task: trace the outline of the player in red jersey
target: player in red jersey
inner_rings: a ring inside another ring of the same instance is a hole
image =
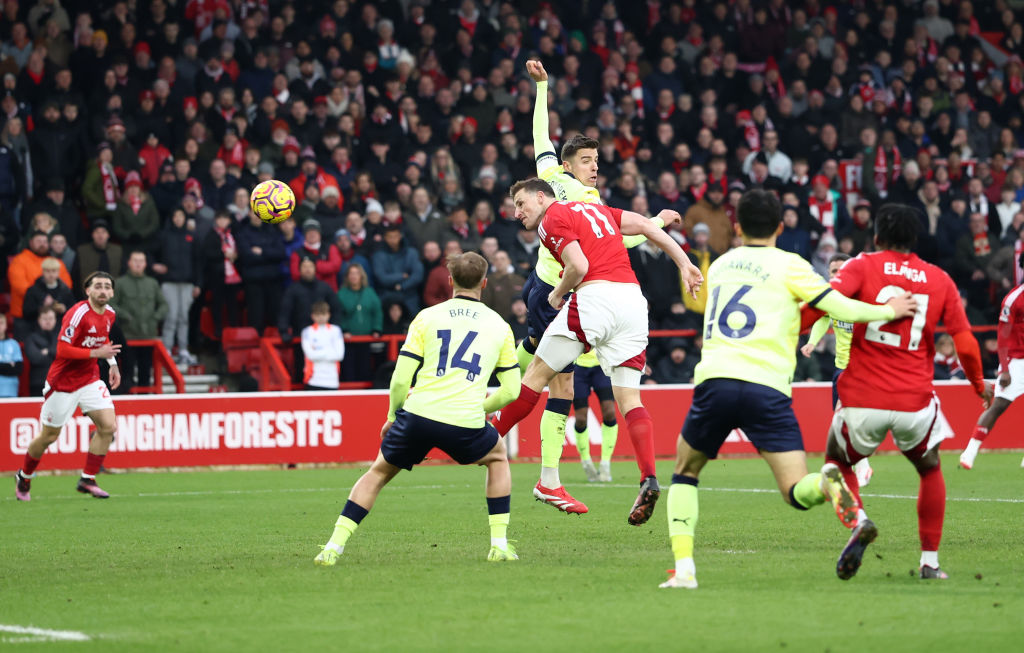
[[[886,323],[855,324],[849,365],[838,381],[839,405],[830,428],[826,459],[840,467],[846,482],[858,500],[858,522],[837,563],[837,575],[844,580],[852,577],[860,566],[865,548],[877,537],[877,528],[863,510],[853,465],[876,450],[890,430],[898,447],[921,475],[917,510],[921,545],[920,578],[946,578],[938,564],[938,549],[942,532],[946,495],[938,449],[944,434],[941,425],[939,403],[933,389],[934,329],[941,319],[954,340],[965,373],[986,406],[992,395],[983,382],[979,346],[972,334],[955,284],[944,271],[912,254],[920,224],[915,210],[905,205],[886,204],[877,212],[875,243],[880,251],[862,254],[846,263],[831,283],[842,294],[859,300],[879,303],[910,291],[918,305],[913,317]]]
[[[47,375],[40,420],[41,432],[29,445],[22,467],[15,476],[17,500],[29,501],[31,480],[43,454],[48,446],[57,440],[63,426],[78,407],[95,423],[96,431],[90,442],[83,473],[77,485],[77,491],[98,498],[109,498],[109,494],[96,485],[95,477],[113,440],[116,422],[113,403],[108,388],[100,379],[97,359],[104,358],[110,363],[109,375],[111,388],[116,389],[120,384],[120,375],[115,358],[122,346],[110,343],[109,334],[115,319],[115,311],[107,305],[113,296],[114,278],[106,272],[93,272],[83,283],[87,299],[72,306],[64,315],[58,340],[56,358]]]
[[[548,301],[559,313],[549,325],[537,348],[535,362],[526,372],[518,399],[503,409],[494,424],[502,436],[534,408],[545,385],[583,353],[593,348],[605,373],[611,378],[615,399],[626,422],[641,474],[640,492],[627,518],[631,525],[641,525],[649,519],[661,492],[655,474],[653,422],[640,399],[639,389],[648,337],[648,309],[622,241],[622,236],[642,234],[672,257],[693,294],[704,280],[675,241],[642,215],[601,205],[577,202],[557,202],[552,188],[544,180],[532,179],[516,183],[511,190],[517,217],[527,229],[537,229],[542,242],[564,268],[560,284],[549,294]],[[575,288],[567,303],[562,298]]]
[[[1004,298],[1000,313],[998,335],[998,351],[1000,366],[1000,374],[994,390],[994,399],[990,407],[980,416],[972,437],[960,458],[960,465],[965,469],[971,469],[982,443],[995,423],[1012,402],[1024,394],[1024,283],[1015,288]],[[1024,264],[1024,252],[1019,256],[1019,264]]]

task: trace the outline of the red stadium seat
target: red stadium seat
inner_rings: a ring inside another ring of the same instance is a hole
[[[252,368],[252,361],[255,360],[258,368],[259,354],[259,335],[253,327],[228,327],[223,329],[222,340],[222,346],[225,352],[229,373],[240,373]]]

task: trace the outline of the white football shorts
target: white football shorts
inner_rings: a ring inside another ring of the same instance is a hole
[[[108,388],[102,380],[97,380],[84,386],[73,392],[60,392],[51,390],[48,382],[44,387],[44,402],[42,406],[40,420],[43,425],[59,428],[63,426],[73,415],[77,407],[81,407],[83,414],[104,409],[113,409],[114,405]]]

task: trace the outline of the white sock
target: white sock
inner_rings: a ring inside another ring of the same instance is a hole
[[[81,476],[82,479],[95,480],[95,475],[91,475],[83,473]]]
[[[980,449],[982,442],[979,440],[971,438],[967,446],[964,451],[964,455],[976,456]]]
[[[922,551],[920,560],[920,564],[922,567],[927,566],[935,569],[939,569],[938,552],[936,551]]]
[[[691,576],[695,576],[695,565],[692,558],[683,558],[685,559],[676,560],[675,565],[675,575],[678,577],[685,578]]]
[[[600,469],[601,471],[610,472],[610,461],[606,460],[602,460],[600,463]]]
[[[862,509],[858,509],[857,518],[857,523],[859,524],[868,519],[866,512]]]
[[[559,472],[558,468],[542,467],[540,480],[542,486],[551,489],[556,489],[562,485],[560,481]]]
[[[328,542],[325,546],[325,549],[329,549],[334,551],[340,555],[343,551],[344,547],[336,544],[332,542]]]
[[[491,537],[491,547],[498,547],[503,549],[507,547],[507,537]]]

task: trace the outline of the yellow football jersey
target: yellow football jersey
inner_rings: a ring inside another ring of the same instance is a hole
[[[832,319],[830,318],[835,337],[835,367],[838,369],[844,369],[848,366],[849,362],[853,333],[853,323]]]
[[[591,349],[590,351],[580,355],[575,362],[575,364],[581,367],[596,367],[600,364],[597,358],[595,349]]]
[[[478,428],[484,426],[486,415],[482,409],[491,373],[518,368],[515,341],[510,326],[495,312],[479,301],[462,297],[455,298],[423,310],[417,315],[410,326],[407,339],[399,354],[420,361],[421,365],[415,377],[415,384],[402,408],[418,416],[459,427]]]
[[[710,265],[708,276],[708,308],[705,314],[702,357],[695,370],[695,384],[711,378],[732,378],[765,385],[790,396],[800,324],[800,302],[815,303],[831,290],[829,283],[818,274],[809,263],[798,255],[772,247],[743,246],[729,251]]]

